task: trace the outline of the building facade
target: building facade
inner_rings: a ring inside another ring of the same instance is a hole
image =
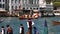
[[[45,0],[0,0],[0,8],[2,8],[6,10],[10,11],[10,13],[15,10],[20,9],[20,5],[24,10],[40,10],[40,8],[44,8],[47,7],[46,2]]]
[[[9,10],[9,0],[0,0],[0,9],[5,10]]]
[[[5,0],[0,0],[0,7],[1,9],[5,9]]]
[[[20,4],[20,0],[9,0],[9,9],[10,13],[14,10],[20,9],[19,8]]]
[[[40,7],[46,7],[46,1],[44,0],[21,0],[21,4],[24,9],[27,10],[36,10],[34,9],[40,10]]]

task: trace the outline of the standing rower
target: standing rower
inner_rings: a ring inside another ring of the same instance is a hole
[[[28,30],[29,34],[32,34],[32,25],[34,25],[34,22],[31,21],[31,19],[28,19],[27,26],[28,26]]]

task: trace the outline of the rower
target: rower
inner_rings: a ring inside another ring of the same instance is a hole
[[[34,22],[30,21],[32,20],[30,19],[29,18],[27,24],[29,33],[32,34],[32,25],[34,25]]]

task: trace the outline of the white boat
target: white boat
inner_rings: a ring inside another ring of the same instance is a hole
[[[60,16],[60,13],[54,13],[55,16]]]
[[[60,16],[60,11],[58,10],[54,10],[53,12],[55,16]]]
[[[48,13],[48,16],[54,16],[54,14],[52,13]]]

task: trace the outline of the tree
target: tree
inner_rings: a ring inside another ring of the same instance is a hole
[[[60,2],[53,2],[53,5],[56,7],[60,7]]]

